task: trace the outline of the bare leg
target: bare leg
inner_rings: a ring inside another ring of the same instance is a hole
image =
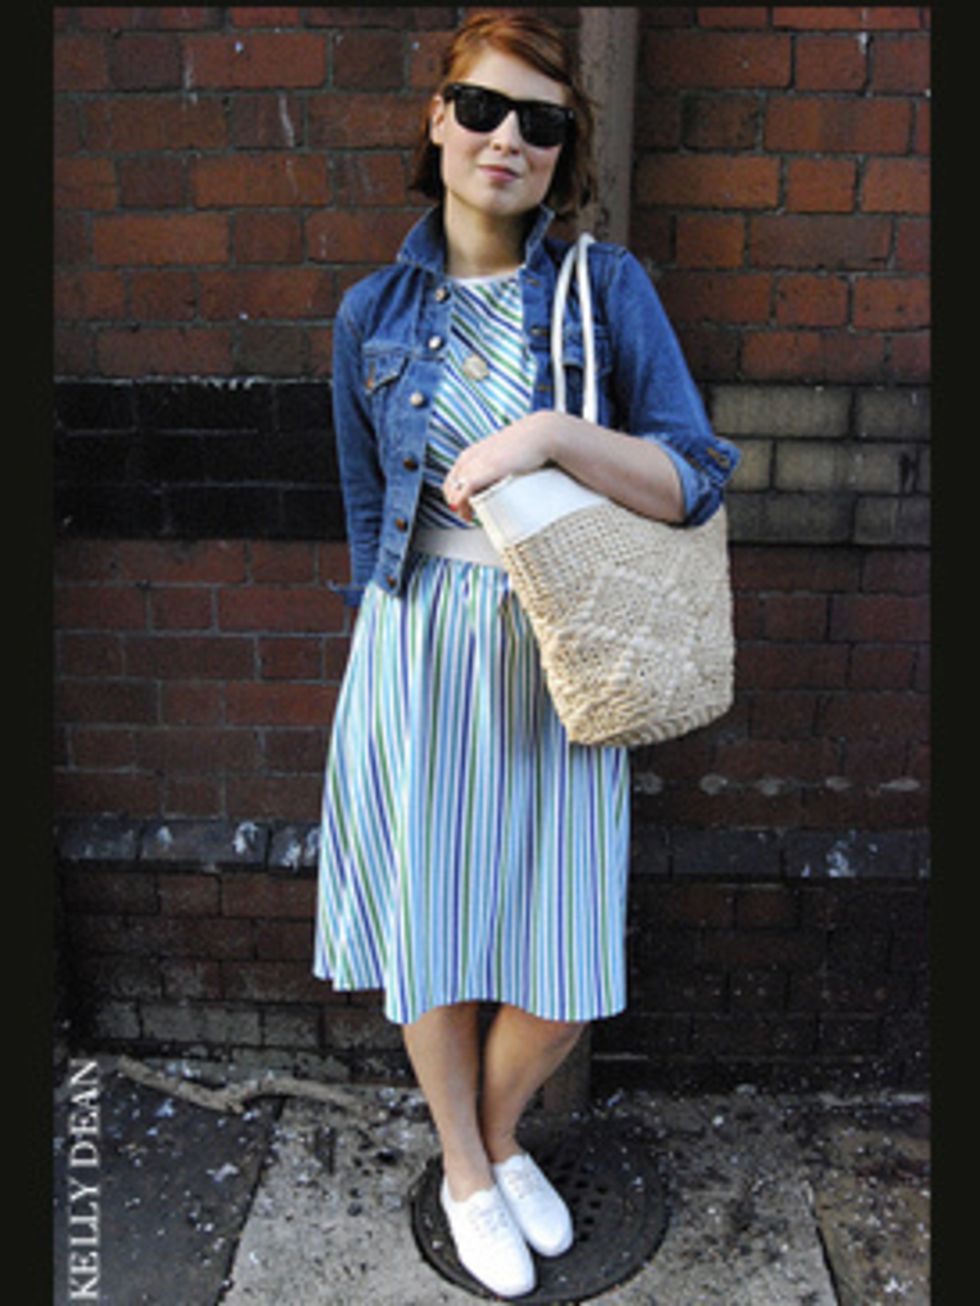
[[[420,1087],[426,1099],[441,1145],[444,1171],[453,1200],[462,1201],[478,1190],[492,1188],[493,1180],[480,1132],[477,1105],[480,1058],[478,1042],[478,1003],[460,1003],[430,1009],[414,1022],[403,1026],[403,1038]]]
[[[520,1009],[506,1005],[501,1007],[489,1031],[485,1047],[480,1115],[483,1143],[490,1160],[499,1164],[522,1150],[516,1141],[515,1130],[525,1108],[535,1093],[568,1055],[585,1027],[585,1023],[544,1020]]]

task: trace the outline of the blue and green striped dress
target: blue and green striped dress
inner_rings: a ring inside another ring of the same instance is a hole
[[[629,828],[628,756],[624,749],[571,745],[555,713],[543,679],[533,634],[501,568],[414,552],[403,598],[368,585],[357,620],[327,759],[323,801],[313,971],[339,990],[383,989],[385,1016],[398,1023],[410,1023],[433,1007],[472,999],[507,1003],[552,1020],[588,1020],[622,1011],[626,997],[624,948]],[[521,285],[515,275],[456,282],[444,380],[433,404],[419,523],[468,529],[445,505],[440,487],[459,450],[529,411],[533,367],[522,329]],[[485,379],[473,380],[462,369],[463,358],[476,351],[490,366]]]

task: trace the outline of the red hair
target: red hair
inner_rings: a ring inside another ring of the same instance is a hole
[[[580,83],[574,61],[558,28],[525,10],[483,11],[467,18],[442,54],[439,82],[434,94],[440,95],[447,84],[462,79],[487,47],[515,57],[566,88],[567,104],[575,113],[575,129],[562,148],[547,200],[560,216],[568,216],[588,203],[596,191],[592,154],[594,131],[593,106]],[[441,200],[444,192],[441,174],[441,150],[431,142],[427,106],[416,147],[411,186],[429,198]]]

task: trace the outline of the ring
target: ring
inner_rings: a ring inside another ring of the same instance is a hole
[[[466,485],[466,481],[461,478],[455,478],[452,482],[452,487],[457,490],[463,490]]]

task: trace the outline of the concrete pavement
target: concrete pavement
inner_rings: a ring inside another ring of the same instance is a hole
[[[76,1052],[56,1069],[54,1125],[55,1227],[53,1303],[90,1300],[115,1306],[161,1303],[197,1306],[463,1306],[478,1298],[438,1275],[419,1250],[411,1228],[409,1192],[436,1148],[424,1101],[413,1088],[337,1085],[328,1101],[293,1095],[250,1097],[239,1112],[191,1103],[175,1088],[202,1083],[222,1087],[250,1077],[213,1065],[154,1062],[150,1070],[168,1077],[154,1087],[119,1069],[116,1057]],[[588,1130],[591,1121],[638,1121],[655,1141],[656,1163],[668,1197],[669,1227],[653,1257],[625,1281],[589,1300],[614,1306],[928,1306],[929,1293],[930,1159],[928,1100],[924,1096],[880,1093],[859,1097],[759,1093],[746,1085],[727,1095],[696,1096],[636,1091],[595,1102],[587,1115],[543,1124]]]

